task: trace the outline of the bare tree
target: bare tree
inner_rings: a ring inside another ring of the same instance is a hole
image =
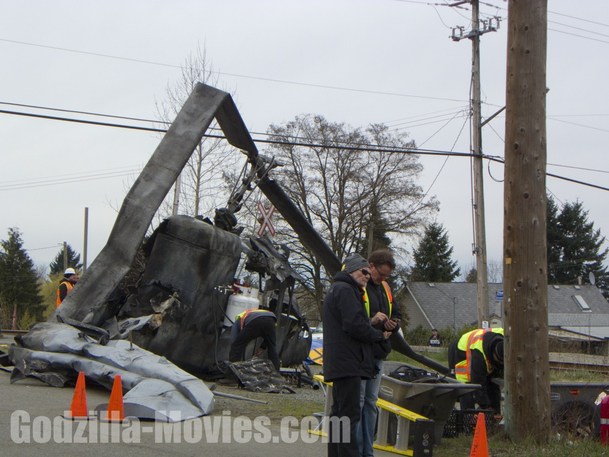
[[[488,262],[487,269],[487,277],[489,283],[503,283],[503,263],[499,260],[493,260]],[[476,282],[477,273],[476,266],[475,262],[471,262],[465,281],[468,282]]]
[[[268,131],[280,144],[271,145],[266,152],[283,165],[272,172],[273,176],[283,183],[286,192],[339,258],[351,252],[367,253],[368,249],[390,244],[389,235],[412,235],[422,226],[430,212],[438,207],[434,198],[422,203],[423,192],[414,180],[422,168],[416,155],[379,150],[381,145],[397,148],[411,148],[415,145],[403,135],[392,135],[384,125],[372,125],[366,129],[353,128],[341,123],[332,123],[317,114],[297,117],[284,125],[271,125]],[[317,302],[321,303],[327,279],[318,260],[299,243],[297,235],[290,228],[279,223],[278,229],[279,237],[287,243],[295,253],[292,263],[306,280],[304,286]]]
[[[168,196],[157,213],[157,220],[178,213],[196,216],[202,214],[210,214],[216,207],[221,206],[228,196],[225,186],[224,173],[236,165],[240,157],[239,153],[231,149],[224,139],[220,138],[222,134],[221,130],[216,131],[217,125],[213,123],[209,130],[212,134],[203,137],[183,171],[172,194]],[[165,100],[156,103],[158,115],[163,122],[169,124],[175,117],[192,91],[196,83],[201,82],[214,86],[218,86],[218,77],[208,60],[205,50],[198,47],[196,51],[189,56],[182,67],[180,79],[174,84],[168,85]]]

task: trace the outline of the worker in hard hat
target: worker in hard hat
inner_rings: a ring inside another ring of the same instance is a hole
[[[456,379],[463,382],[475,384],[480,384],[481,388],[471,394],[464,395],[460,400],[462,409],[473,409],[476,404],[482,409],[487,409],[491,408],[500,414],[501,394],[501,388],[492,380],[496,378],[503,378],[504,366],[504,328],[488,328],[474,330],[466,333],[450,345],[448,352],[449,366],[453,369]]]
[[[69,267],[64,271],[64,275],[59,284],[56,294],[56,307],[58,308],[69,292],[73,289],[74,285],[78,282],[79,276],[73,267]]]

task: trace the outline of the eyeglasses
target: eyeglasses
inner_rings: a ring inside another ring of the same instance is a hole
[[[361,269],[362,274],[363,274],[367,276],[371,276],[371,272],[370,271],[365,269]]]

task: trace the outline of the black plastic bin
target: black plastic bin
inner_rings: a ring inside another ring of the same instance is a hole
[[[467,409],[465,410],[453,409],[446,422],[443,431],[443,438],[454,438],[460,435],[474,435],[479,413],[484,413],[485,417],[486,430],[488,435],[493,434],[496,430],[497,426],[497,422],[495,418],[495,412],[492,410],[485,410]]]
[[[434,443],[439,443],[443,434],[443,430],[458,398],[479,388],[479,384],[466,384],[459,382],[454,379],[438,375],[434,381],[433,377],[428,380],[434,382],[411,382],[399,380],[387,375],[405,364],[398,362],[385,362],[379,393],[379,397],[390,402],[434,420]]]

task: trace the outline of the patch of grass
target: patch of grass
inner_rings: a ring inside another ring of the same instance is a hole
[[[438,352],[417,351],[420,354],[435,361],[447,366],[448,364],[447,350],[445,349]],[[425,366],[396,351],[392,351],[389,355],[388,360],[400,362],[411,365],[416,366],[424,367]]]
[[[503,432],[489,436],[489,455],[493,457],[553,457],[557,456],[582,457],[609,457],[609,447],[602,445],[599,440],[590,438],[582,439],[573,439],[556,436],[546,445],[540,446],[532,442],[527,442],[520,444],[513,444]],[[473,439],[473,436],[462,435],[456,438],[443,438],[440,444],[434,447],[433,457],[459,457],[469,455]],[[572,382],[607,383],[607,376],[602,374],[583,370],[551,370],[550,374],[551,382]],[[435,352],[419,351],[419,353],[442,364],[447,365],[447,351]],[[424,366],[394,351],[390,355],[389,360],[425,368]]]
[[[540,446],[530,442],[519,444],[514,444],[503,434],[497,434],[489,437],[489,455],[493,457],[556,457],[560,456],[579,457],[604,457],[609,456],[609,448],[594,440],[589,439],[574,441],[556,438],[546,445]],[[445,439],[434,448],[433,457],[456,457],[469,455],[474,436],[461,436],[456,438]]]
[[[550,370],[550,378],[551,382],[557,381],[564,382],[588,382],[595,383],[593,382],[603,383],[607,383],[607,375],[602,373],[593,372],[585,370]]]
[[[215,414],[220,414],[224,411],[230,411],[235,416],[244,416],[252,418],[259,416],[266,416],[273,420],[289,416],[295,417],[300,419],[307,416],[311,416],[315,413],[324,411],[325,399],[322,390],[316,390],[306,387],[295,389],[296,394],[280,393],[263,393],[250,391],[227,386],[220,386],[217,390],[224,393],[237,396],[244,399],[230,398],[219,396],[215,398]],[[252,399],[257,402],[248,401],[244,398]]]

